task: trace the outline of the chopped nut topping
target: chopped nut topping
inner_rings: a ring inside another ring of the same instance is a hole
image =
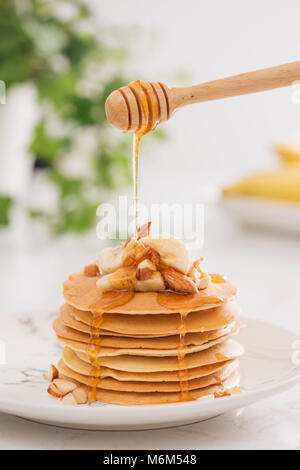
[[[197,293],[197,288],[195,284],[192,279],[185,275],[179,272],[172,268],[168,268],[162,271],[162,275],[167,286],[169,288],[176,292],[185,293]]]
[[[137,229],[137,240],[140,240],[141,238],[148,237],[150,234],[151,226],[151,222],[146,223]],[[124,245],[126,247],[128,244],[133,238],[133,233],[127,240]]]
[[[137,279],[142,281],[151,278],[153,272],[156,271],[156,266],[149,260],[143,260],[138,266],[136,275]]]
[[[89,277],[99,276],[100,275],[100,271],[98,266],[95,263],[85,266],[84,271],[84,275],[88,276]]]
[[[56,367],[52,364],[50,366],[50,370],[48,372],[44,377],[44,379],[50,382],[51,382],[55,379],[58,378],[58,371]]]

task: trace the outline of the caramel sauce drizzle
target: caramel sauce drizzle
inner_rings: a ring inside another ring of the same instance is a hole
[[[224,283],[226,282],[226,278],[222,276],[219,274],[210,274],[210,278],[212,283]]]
[[[170,291],[164,291],[159,293],[158,294],[158,303],[163,306],[170,309],[178,312],[182,312],[187,314],[200,308],[204,306],[210,306],[224,302],[222,297],[205,296],[202,291],[202,293],[189,294],[180,294]]]
[[[91,324],[90,340],[86,348],[86,353],[93,367],[94,367],[93,372],[94,379],[91,384],[88,396],[88,401],[92,402],[97,400],[97,390],[101,377],[101,359],[99,355],[101,351],[101,329],[99,335],[94,336],[93,332],[96,329],[100,329],[103,322],[103,317],[104,313],[129,302],[134,297],[134,292],[130,290],[123,291],[111,291],[102,293],[101,295],[89,308],[93,315],[92,326]],[[98,344],[95,344],[96,340]]]
[[[179,381],[180,392],[180,396],[179,400],[180,402],[189,401],[193,401],[194,399],[189,392],[188,370],[185,358],[187,350],[185,343],[185,336],[187,331],[186,324],[186,313],[180,313],[180,323],[178,328],[179,336],[179,343],[177,353],[177,357],[178,369],[177,373]]]
[[[93,374],[94,378],[88,393],[88,402],[93,402],[97,400],[97,387],[99,383],[101,375],[101,365],[100,360],[98,356],[101,350],[101,346],[100,341],[101,335],[97,336],[97,340],[99,338],[98,344],[94,344],[94,335],[90,332],[90,340],[86,348],[86,353],[91,363],[93,367],[94,365]],[[93,313],[92,330],[95,328],[99,329],[103,321],[103,313],[96,314],[98,313]]]
[[[223,299],[219,297],[203,296],[203,294],[180,294],[169,291],[158,293],[157,299],[159,304],[174,311],[179,312],[180,316],[179,324],[177,328],[179,335],[179,343],[177,351],[177,357],[178,369],[177,373],[179,382],[180,392],[180,396],[179,401],[182,402],[195,400],[191,394],[189,388],[188,375],[188,368],[185,359],[187,351],[185,343],[185,336],[187,331],[186,322],[187,315],[192,311],[194,311],[198,308],[206,305],[208,306],[217,304],[223,301]]]

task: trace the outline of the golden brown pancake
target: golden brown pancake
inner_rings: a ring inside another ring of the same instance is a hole
[[[71,274],[67,281],[63,284],[63,294],[66,302],[80,310],[91,310],[91,306],[98,301],[101,296],[101,292],[96,285],[99,276],[89,277],[82,272]],[[171,309],[158,304],[158,294],[154,292],[136,292],[132,299],[124,305],[108,310],[113,313],[141,315],[148,314],[165,314],[175,312]],[[208,297],[213,298],[220,298],[224,302],[231,300],[236,296],[236,288],[228,281],[221,283],[210,283],[206,289],[199,291],[199,297],[204,300]],[[206,309],[214,304],[209,304],[197,309],[198,310]],[[215,305],[219,305],[217,301]]]
[[[105,313],[102,318],[101,329],[88,330],[94,334],[103,334],[104,330],[133,336],[149,334],[150,331],[153,336],[161,335],[164,336],[178,334],[178,329],[180,325],[180,315],[176,313],[170,314],[144,315],[129,315],[113,313]],[[185,325],[187,333],[205,332],[220,329],[235,321],[240,312],[240,307],[234,302],[229,302],[217,307],[189,313],[185,320]],[[87,311],[81,311],[66,304],[61,307],[61,312],[64,316],[66,312],[77,320],[90,326],[93,325],[94,318],[91,312]]]
[[[87,333],[91,335],[112,336],[127,336],[132,337],[132,334],[119,333],[115,331],[110,331],[107,329],[99,328],[95,328],[91,326],[93,323],[93,314],[88,311],[81,311],[65,303],[60,309],[60,319],[62,323],[66,326],[70,327],[79,331]],[[117,314],[107,314],[102,315],[102,320],[105,320],[105,325],[110,322],[110,316],[119,315]],[[165,336],[163,335],[150,335],[146,334],[144,335],[135,335],[135,337],[143,337],[148,338],[160,336]],[[76,319],[75,314],[79,318],[83,317],[83,320],[89,321],[87,322],[80,321],[80,319]],[[123,321],[127,319],[122,316]]]
[[[179,392],[151,392],[139,393],[98,389],[95,397],[97,401],[122,405],[146,405],[163,404],[180,402],[181,396]],[[239,378],[238,373],[234,372],[231,376],[222,383],[213,385],[206,387],[193,390],[189,392],[190,397],[195,400],[203,398],[204,399],[213,399],[215,394],[220,394],[228,392],[230,393],[230,389],[238,384]],[[73,379],[72,381],[80,386],[80,382]],[[69,379],[63,373],[60,377]],[[87,391],[91,391],[90,387],[86,387]],[[93,390],[92,393],[94,395]]]
[[[101,378],[111,377],[119,381],[136,381],[159,382],[163,381],[172,382],[178,382],[178,371],[148,372],[139,373],[116,370],[103,366],[98,370],[90,364],[80,359],[72,349],[65,347],[62,353],[62,359],[65,365],[69,367],[72,370],[80,374],[94,378],[101,375]],[[187,370],[182,379],[183,381],[203,377],[214,373],[220,370],[227,364],[234,363],[237,367],[238,363],[238,359],[230,359],[232,360],[223,361],[212,364],[205,365],[188,369]]]
[[[142,373],[164,371],[178,371],[178,357],[162,357],[142,356],[126,355],[120,356],[116,356],[106,356],[101,358],[101,366],[107,367],[114,369],[130,372],[137,372]],[[244,350],[240,344],[233,340],[230,339],[205,350],[185,355],[185,363],[187,369],[224,361],[236,358],[243,354]],[[91,374],[88,375],[95,375],[96,368],[92,365],[89,357],[85,352],[75,351],[78,357],[91,365]]]
[[[119,391],[143,393],[144,392],[180,392],[181,388],[180,382],[168,382],[164,381],[158,382],[130,381],[123,381],[121,382],[113,378],[105,378],[97,379],[79,373],[73,370],[65,364],[62,358],[59,362],[58,367],[59,372],[72,379],[74,379],[85,385],[102,389]],[[237,364],[232,362],[227,364],[217,372],[198,378],[186,381],[187,390],[192,390],[205,387],[223,382],[225,380],[236,370]]]
[[[70,340],[88,344],[101,345],[101,348],[118,348],[123,349],[127,348],[132,349],[176,349],[180,343],[180,336],[178,335],[154,338],[143,338],[93,335],[87,334],[64,325],[58,317],[53,324],[53,328],[57,336]],[[183,345],[200,345],[221,337],[227,334],[229,334],[235,323],[233,323],[221,329],[211,331],[202,333],[189,333],[185,335]]]
[[[149,349],[141,348],[135,349],[123,348],[125,349],[117,348],[111,348],[89,344],[80,342],[57,336],[57,339],[62,343],[70,347],[71,349],[89,354],[91,356],[96,356],[97,358],[101,358],[109,356],[121,356],[126,355],[159,357],[178,356],[178,346],[174,349]],[[230,332],[216,339],[211,340],[203,344],[198,345],[184,346],[184,354],[186,355],[201,351],[227,340],[234,335],[237,334],[240,328],[238,324],[234,324]]]

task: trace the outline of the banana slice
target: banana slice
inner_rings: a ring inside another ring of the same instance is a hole
[[[98,257],[98,266],[101,272],[104,274],[112,273],[122,266],[122,261],[125,249],[122,245],[117,247],[108,247],[103,249],[100,253]]]
[[[111,291],[112,290],[112,286],[109,280],[110,276],[109,274],[102,276],[96,283],[97,287],[99,288],[101,292]]]
[[[191,261],[188,250],[182,241],[176,238],[172,237],[154,236],[146,237],[142,239],[145,244],[147,244],[159,253],[161,258],[161,261],[168,266],[172,267],[176,269],[184,274],[187,274],[189,270],[191,265]]]

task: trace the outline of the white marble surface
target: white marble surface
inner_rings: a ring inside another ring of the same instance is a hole
[[[300,386],[285,393],[235,412],[231,412],[205,422],[172,429],[132,432],[107,432],[70,430],[32,423],[16,417],[0,414],[0,449],[125,449],[165,449],[169,448],[176,449],[300,449],[300,407],[299,398]],[[206,220],[206,236],[204,250],[208,270],[224,272],[240,287],[240,302],[246,315],[273,322],[295,331],[300,332],[299,299],[300,244],[298,239],[241,229],[217,211],[208,209]],[[6,317],[8,328],[10,324],[10,312],[18,312],[24,320],[24,344],[18,344],[19,348],[25,347],[30,338],[30,328],[35,326],[26,324],[26,310],[55,310],[61,302],[61,283],[69,273],[92,260],[99,249],[98,242],[87,240],[64,239],[59,242],[41,242],[39,247],[35,240],[43,240],[31,232],[26,242],[26,236],[18,245],[2,235],[0,255],[1,303],[0,315]],[[53,340],[52,333],[43,330],[46,343]]]
[[[299,387],[282,395],[235,412],[230,413],[204,422],[176,428],[146,431],[109,432],[74,430],[55,427],[33,423],[16,417],[0,414],[0,449],[162,449],[282,449],[300,449],[300,437],[299,428],[300,418]]]

